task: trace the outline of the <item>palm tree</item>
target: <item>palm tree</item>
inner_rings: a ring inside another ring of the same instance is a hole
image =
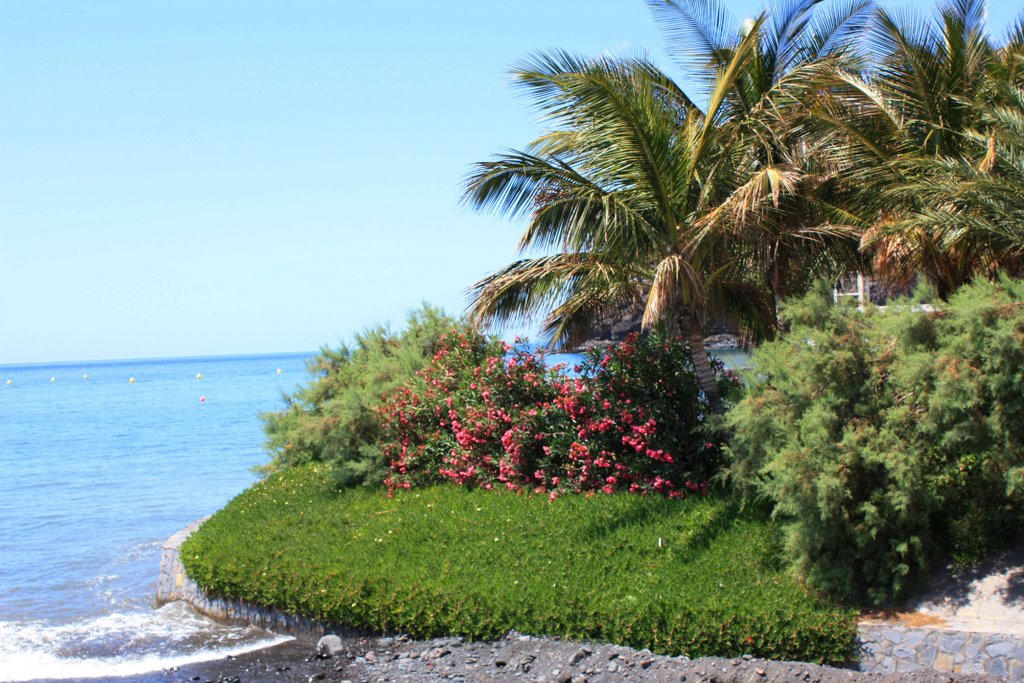
[[[873,255],[875,273],[897,282],[907,281],[919,273],[929,280],[943,299],[969,280],[1007,261],[998,244],[981,231],[964,230],[964,215],[953,198],[973,172],[984,172],[986,158],[994,152],[993,123],[984,119],[981,112],[993,109],[993,72],[1019,73],[1020,65],[1014,66],[1020,38],[1010,40],[1002,57],[985,32],[985,0],[953,0],[941,5],[933,21],[878,9],[869,40],[876,55],[876,67],[868,77],[843,73],[829,100],[819,102],[819,119],[844,137],[846,144],[838,153],[848,182],[871,225],[862,238],[862,248]]]
[[[722,203],[702,219],[710,234],[747,249],[750,269],[760,274],[775,306],[793,290],[806,288],[813,278],[824,276],[833,280],[849,270],[864,266],[856,247],[864,222],[844,208],[848,194],[839,181],[841,167],[828,162],[832,155],[821,153],[835,143],[831,136],[821,136],[809,117],[817,101],[826,92],[837,70],[858,70],[863,60],[858,39],[867,27],[874,7],[871,0],[824,4],[819,0],[783,0],[769,4],[753,54],[725,100],[730,144],[746,151],[744,182]],[[670,48],[690,72],[709,78],[722,68],[735,48],[736,33],[724,3],[713,0],[647,0],[670,41]]]
[[[466,199],[474,207],[530,220],[519,249],[549,251],[541,256],[527,256],[477,283],[470,293],[474,316],[497,324],[522,323],[541,310],[547,313],[542,329],[549,344],[557,345],[581,340],[597,316],[626,302],[644,305],[644,327],[667,323],[687,337],[702,390],[717,408],[718,388],[703,342],[702,325],[709,312],[730,312],[756,333],[770,335],[776,323],[774,299],[784,294],[799,265],[808,273],[835,268],[835,254],[853,254],[849,228],[826,221],[843,213],[825,201],[834,180],[810,165],[807,141],[800,142],[795,127],[780,125],[806,94],[817,91],[823,61],[843,55],[850,38],[863,24],[868,2],[847,3],[829,14],[811,16],[819,0],[779,3],[738,31],[719,0],[651,1],[650,5],[673,39],[696,48],[679,53],[707,86],[707,103],[702,109],[669,77],[645,59],[580,59],[564,53],[541,54],[514,71],[515,79],[557,127],[526,148],[476,165],[467,182]],[[845,239],[846,251],[829,248]]]
[[[892,222],[893,232],[919,231],[935,236],[943,252],[975,255],[966,276],[981,275],[992,278],[999,272],[1024,273],[1024,21],[1024,16],[1013,28],[1004,46],[992,52],[979,98],[974,101],[976,125],[960,133],[958,153],[931,156],[921,155],[907,162],[911,171],[899,195],[913,195],[918,201],[912,210]]]
[[[693,238],[698,217],[726,194],[722,190],[732,185],[732,162],[720,142],[717,121],[727,92],[749,57],[758,34],[753,30],[734,53],[730,68],[725,69],[705,111],[701,109],[669,78],[645,59],[579,59],[564,53],[540,55],[515,70],[516,81],[534,97],[539,109],[563,126],[537,139],[527,151],[510,153],[476,165],[467,183],[466,199],[476,208],[489,208],[510,217],[526,215],[530,218],[519,248],[558,249],[553,254],[524,258],[478,282],[472,290],[472,312],[478,317],[499,323],[522,322],[538,311],[549,311],[542,329],[551,345],[580,341],[597,315],[624,301],[643,302],[645,328],[668,320],[688,338],[700,387],[714,407],[720,403],[717,383],[703,343],[702,325],[709,306],[730,299],[727,292],[746,289],[756,309],[756,292],[748,284],[730,280],[716,252]]]

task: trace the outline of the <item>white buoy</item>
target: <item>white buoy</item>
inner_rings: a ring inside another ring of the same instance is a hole
[[[202,375],[201,373],[197,373],[196,378],[197,380],[201,380],[202,379]]]
[[[56,378],[51,376],[50,381],[52,383],[56,382]]]
[[[13,382],[13,380],[9,379],[6,382],[7,385],[11,385]]]
[[[135,384],[135,379],[132,375],[129,379],[129,383]]]
[[[278,368],[275,373],[279,375],[282,374],[282,369]]]
[[[88,374],[86,373],[87,374],[83,374],[83,380],[88,380],[89,378]]]

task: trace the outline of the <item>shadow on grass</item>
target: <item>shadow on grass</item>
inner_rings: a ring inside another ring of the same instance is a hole
[[[587,540],[600,541],[609,536],[617,534],[623,529],[641,527],[645,527],[659,520],[670,519],[684,513],[680,508],[664,504],[665,501],[655,499],[650,501],[644,500],[637,501],[637,504],[630,505],[624,513],[618,515],[610,522],[604,519],[592,521],[580,530],[580,534]],[[632,494],[616,494],[623,496]]]
[[[767,518],[761,510],[742,507],[739,501],[721,497],[714,500],[715,505],[710,515],[695,528],[687,530],[681,541],[677,538],[667,539],[677,551],[688,557],[695,557],[708,550],[722,536],[744,522],[763,521]],[[586,541],[599,542],[628,528],[648,528],[662,521],[674,526],[678,516],[687,514],[687,509],[671,505],[647,504],[634,505],[610,522],[606,520],[596,520],[581,529],[580,534]],[[780,567],[782,542],[778,534],[772,533],[769,541],[769,549],[764,558],[766,569]],[[703,515],[706,508],[698,512]]]

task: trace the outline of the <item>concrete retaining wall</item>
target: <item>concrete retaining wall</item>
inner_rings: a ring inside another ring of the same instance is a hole
[[[974,633],[870,624],[860,624],[859,629],[860,661],[856,668],[865,672],[903,672],[933,670],[948,673],[989,673],[1024,681],[1024,638],[998,634]],[[220,621],[251,624],[277,633],[316,639],[327,632],[343,635],[360,635],[349,629],[323,624],[311,619],[297,617],[242,601],[212,597],[206,594],[187,575],[180,559],[180,548],[185,539],[201,525],[204,520],[196,521],[164,542],[157,591],[157,605],[183,599],[201,613]]]

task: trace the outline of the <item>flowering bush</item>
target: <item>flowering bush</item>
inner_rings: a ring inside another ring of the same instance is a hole
[[[404,328],[396,332],[386,325],[372,327],[355,336],[353,345],[344,344],[335,350],[325,346],[306,364],[310,374],[309,382],[284,397],[284,409],[261,414],[272,461],[260,469],[270,472],[317,462],[330,463],[331,477],[340,488],[360,485],[379,486],[390,471],[380,447],[380,396],[408,382],[415,372],[433,357],[440,337],[449,329],[464,324],[435,307],[424,304],[409,314]]]
[[[383,451],[391,462],[390,490],[449,480],[463,485],[544,493],[553,498],[562,493],[655,492],[674,498],[708,490],[708,480],[721,466],[721,438],[696,381],[689,353],[681,340],[634,336],[604,352],[592,350],[572,378],[562,366],[546,367],[543,352],[511,347],[474,332],[458,332],[443,338],[436,354],[411,383],[386,395],[382,403]],[[738,379],[717,365],[724,392],[739,385]]]

